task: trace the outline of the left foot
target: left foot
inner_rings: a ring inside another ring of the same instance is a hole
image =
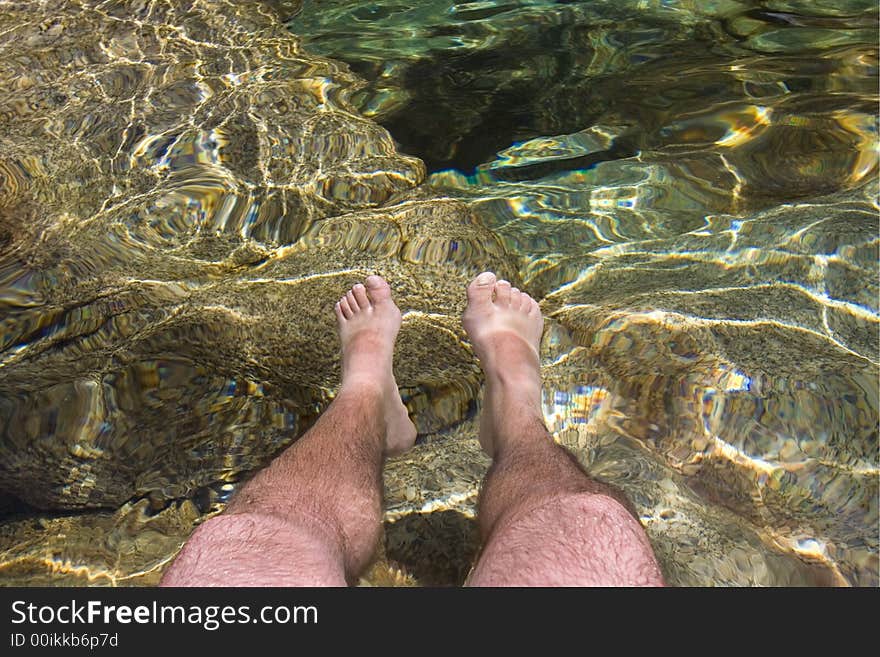
[[[395,340],[401,324],[401,313],[391,298],[391,291],[387,282],[379,276],[369,276],[363,284],[357,283],[335,306],[342,346],[342,384],[339,392],[366,387],[373,389],[379,388],[386,427],[385,450],[388,454],[398,454],[413,446],[416,435],[416,430],[402,402],[393,374],[392,363]]]

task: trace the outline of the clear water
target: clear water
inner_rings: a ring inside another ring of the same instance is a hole
[[[480,377],[459,325],[464,283],[490,267],[539,299],[548,325],[542,346],[548,428],[598,477],[622,487],[635,502],[670,582],[680,584],[878,584],[878,418],[877,7],[864,1],[413,2],[196,3],[83,1],[50,12],[39,3],[0,3],[0,484],[6,518],[0,526],[0,575],[6,583],[152,583],[196,522],[221,508],[238,481],[302,432],[332,397],[339,373],[331,306],[339,292],[372,271],[391,279],[405,317],[395,373],[422,438],[413,453],[386,466],[386,554],[367,576],[375,583],[460,582],[475,551],[474,502],[486,462],[474,444]]]

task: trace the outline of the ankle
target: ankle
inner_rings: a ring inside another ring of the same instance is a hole
[[[494,361],[507,366],[526,366],[540,367],[540,361],[537,349],[520,335],[513,331],[505,330],[500,330],[484,339],[483,348]]]
[[[540,360],[537,352],[520,337],[512,336],[497,336],[496,340],[490,345],[489,351],[480,357],[487,383],[493,386],[511,391],[522,390],[540,398],[541,381]]]
[[[344,376],[336,398],[337,399],[351,400],[359,404],[370,403],[380,404],[384,402],[386,391],[384,383],[368,372],[356,372]]]
[[[486,384],[491,394],[498,393],[502,399],[511,403],[524,404],[531,408],[535,407],[540,408],[542,384],[539,368],[510,366],[512,367],[493,368],[486,371],[485,376]]]
[[[526,368],[511,368],[501,371],[493,371],[486,374],[485,402],[487,411],[491,412],[495,423],[514,423],[519,426],[534,419],[543,424],[542,393],[542,384],[539,371]]]

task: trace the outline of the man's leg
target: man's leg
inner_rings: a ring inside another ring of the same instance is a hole
[[[342,384],[336,398],[311,429],[239,490],[223,513],[207,521],[195,531],[160,583],[166,586],[344,586],[355,579],[373,554],[381,533],[382,496],[381,475],[383,452],[396,453],[412,447],[416,432],[401,401],[392,371],[393,347],[402,320],[385,281],[373,275],[365,283],[356,285],[335,305],[343,351]]]
[[[467,584],[473,586],[594,586],[663,585],[662,575],[644,531],[621,493],[589,478],[568,452],[553,442],[542,420],[539,350],[543,321],[537,302],[488,272],[477,277],[468,288],[468,307],[462,320],[486,374],[486,389],[480,431],[481,445],[495,459],[481,490],[479,517],[485,546]]]

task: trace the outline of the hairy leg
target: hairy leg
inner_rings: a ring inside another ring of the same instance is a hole
[[[199,526],[163,578],[163,586],[343,586],[353,581],[371,558],[381,534],[381,472],[383,453],[404,451],[414,443],[415,430],[398,395],[391,367],[394,343],[400,324],[400,313],[390,297],[388,285],[378,277],[368,277],[366,286],[358,284],[335,305],[343,349],[343,381],[337,396],[313,428],[241,488],[223,513]]]
[[[625,498],[617,491],[590,478],[568,452],[553,442],[543,422],[538,349],[543,323],[537,302],[488,272],[480,275],[468,288],[468,305],[463,322],[487,376],[480,438],[483,448],[495,459],[481,490],[479,517],[485,544],[479,560],[467,582],[474,586],[602,586],[663,585],[662,576],[647,537]]]

